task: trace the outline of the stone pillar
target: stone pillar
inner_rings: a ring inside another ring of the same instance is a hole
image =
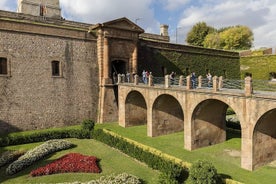
[[[149,76],[148,86],[154,86],[153,77],[154,76],[150,75]]]
[[[244,89],[245,93],[245,96],[251,96],[253,94],[253,90],[252,79],[250,76],[247,76],[245,79],[245,85]]]
[[[108,84],[109,82],[109,69],[110,71],[109,66],[109,47],[108,38],[104,38],[104,49],[103,64],[103,84]]]
[[[186,77],[186,83],[187,81],[186,88],[188,90],[192,89],[191,88],[191,76],[190,75]]]
[[[139,77],[136,73],[136,75],[134,75],[134,85],[138,85],[139,83]]]
[[[169,88],[170,86],[170,82],[169,75],[165,75],[165,88]]]
[[[125,102],[125,90],[122,90],[120,84],[118,87],[118,91],[120,91],[120,96],[118,96],[119,100],[118,101],[118,115],[119,113],[118,121],[120,122],[118,122],[120,126],[125,127],[126,127],[126,122],[125,107],[126,109]],[[125,89],[124,87],[123,89]]]
[[[179,86],[183,86],[184,85],[184,81],[183,83],[184,79],[184,76],[182,74],[179,78]]]
[[[122,79],[121,74],[118,74],[117,78],[118,76],[118,83],[117,81],[118,84],[122,83]]]
[[[132,64],[131,69],[132,67],[132,73],[138,74],[137,73],[137,68],[138,54],[138,49],[137,44],[136,42],[133,53],[132,54]]]
[[[222,89],[223,87],[223,76],[220,76],[219,79],[218,85],[218,89]]]
[[[252,137],[253,137],[251,133],[249,132],[253,132],[253,128],[249,126],[244,126],[242,127],[241,148],[241,167],[250,171],[253,171],[253,141]]]
[[[201,74],[198,78],[198,88],[201,88],[202,86],[202,78]]]
[[[121,74],[121,83],[125,83],[125,74]]]
[[[215,76],[213,78],[213,92],[217,92],[218,90],[218,78],[219,77]]]

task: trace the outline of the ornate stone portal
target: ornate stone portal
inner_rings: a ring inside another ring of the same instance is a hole
[[[90,31],[96,31],[98,36],[97,45],[98,62],[99,70],[99,83],[100,87],[99,98],[100,100],[98,109],[102,109],[98,114],[98,123],[117,121],[118,119],[118,101],[117,103],[118,96],[118,90],[116,82],[116,76],[120,74],[125,74],[128,72],[131,74],[136,74],[137,72],[138,43],[139,35],[145,31],[135,24],[130,21],[126,18],[123,18],[100,24],[90,27]]]

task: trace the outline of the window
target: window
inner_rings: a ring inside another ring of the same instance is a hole
[[[52,76],[60,76],[60,62],[58,61],[52,61]]]
[[[0,57],[0,74],[3,75],[7,75],[8,73],[8,69],[7,58],[4,58]]]

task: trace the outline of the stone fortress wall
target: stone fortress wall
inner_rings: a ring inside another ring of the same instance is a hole
[[[82,120],[89,117],[96,119],[97,114],[98,96],[98,81],[97,44],[95,36],[87,32],[87,25],[68,22],[62,25],[44,21],[39,21],[39,17],[34,17],[29,19],[30,15],[25,16],[22,14],[0,11],[0,58],[6,58],[8,62],[8,75],[0,75],[0,132],[4,132],[16,130],[25,130],[55,127],[79,123]],[[60,76],[52,76],[52,61],[58,61],[60,64]],[[18,16],[22,18],[13,18]]]

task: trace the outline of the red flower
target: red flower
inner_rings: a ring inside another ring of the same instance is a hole
[[[77,153],[69,153],[71,154],[67,154],[52,162],[43,167],[41,167],[35,170],[31,171],[30,175],[34,177],[35,176],[48,175],[57,173],[76,172],[81,172],[100,173],[101,171],[97,164],[98,159],[96,157],[92,156],[87,156]]]

